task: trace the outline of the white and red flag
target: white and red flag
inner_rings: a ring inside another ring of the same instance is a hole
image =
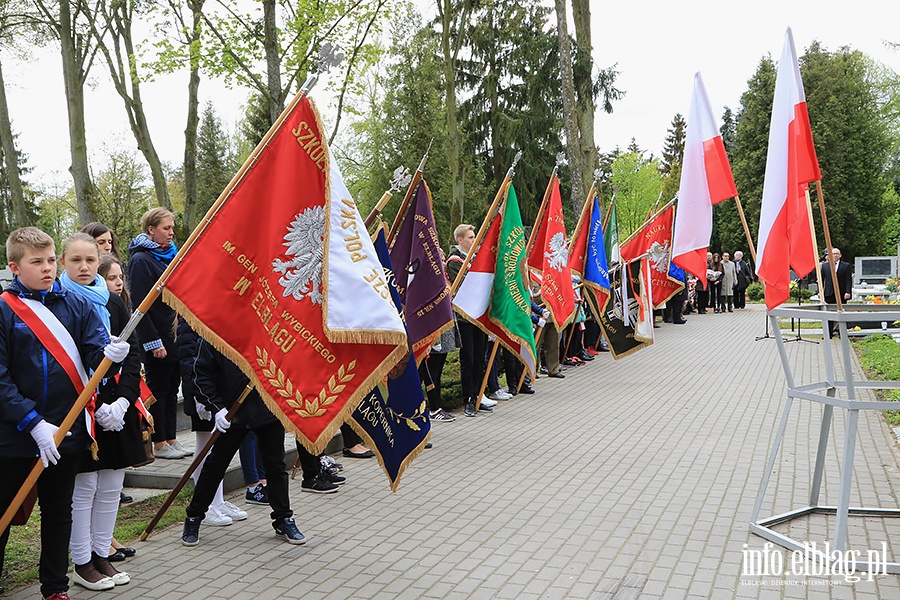
[[[527,264],[532,275],[539,275],[535,279],[540,282],[542,296],[558,331],[564,329],[575,315],[575,299],[568,257],[568,249],[566,241],[566,233],[558,177],[554,174],[551,181],[550,192],[540,213],[543,217],[540,223],[536,224],[537,230],[531,251],[527,258]]]
[[[767,308],[772,309],[789,299],[790,268],[801,278],[818,266],[806,196],[809,183],[822,178],[813,142],[805,95],[800,74],[798,60],[790,27],[786,31],[784,48],[778,67],[774,97],[758,237],[757,275],[765,282]]]
[[[706,284],[707,251],[712,231],[713,205],[737,195],[732,173],[719,130],[699,71],[695,76],[693,94],[688,119],[678,201],[678,216],[674,225],[672,259],[676,265],[693,274]]]

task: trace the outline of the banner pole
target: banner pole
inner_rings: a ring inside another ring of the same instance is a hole
[[[536,236],[541,222],[546,209],[549,197],[552,189],[553,183],[557,175],[558,165],[555,165],[553,169],[543,196],[542,201],[528,240],[525,251],[526,258],[528,257],[536,241]]]
[[[592,205],[592,201],[596,190],[597,181],[595,179],[588,193],[588,194],[579,216],[579,217],[569,241],[570,254],[571,252],[571,245],[578,237],[586,219],[588,213]]]
[[[188,480],[204,459],[212,448],[221,433],[217,428],[214,428],[212,434],[205,445],[193,460],[185,473],[170,493],[166,500],[140,536],[140,541],[145,541],[164,515]],[[230,423],[233,419],[235,414],[253,388],[252,384],[248,383],[236,401],[226,414],[226,418]]]
[[[843,298],[840,292],[839,283],[837,276],[837,266],[834,261],[832,244],[829,225],[828,225],[821,183],[821,180],[816,180],[816,189],[825,238],[826,239],[827,259],[831,268],[831,274],[835,295],[836,303],[838,311],[843,311]],[[824,290],[821,286],[820,280],[820,299],[824,301]],[[821,270],[817,267],[817,271],[821,277]],[[807,191],[807,199],[809,197]]]
[[[748,243],[754,265],[758,264],[757,263],[756,249],[752,239],[747,220],[739,196],[736,194],[735,199],[736,204],[743,227]]]
[[[496,356],[499,345],[499,340],[495,339],[491,351],[480,386],[478,395],[475,402],[476,406],[476,413],[480,408],[481,402],[488,380],[491,369]]]
[[[424,167],[428,157],[428,151],[430,151],[431,143],[423,156],[404,197],[399,210],[386,237],[386,242],[389,248],[390,248],[400,226],[405,218],[411,204],[412,196],[422,178]]]
[[[516,165],[522,154],[520,150],[516,155],[491,205],[471,247],[457,276],[452,283],[450,291],[450,297],[454,295],[462,281],[468,266],[474,256],[474,250],[476,250],[483,239],[489,225],[491,221],[497,212],[500,202],[505,196],[512,179]]]
[[[815,269],[818,288],[820,291],[820,299],[823,300],[824,292],[821,270],[819,266],[818,255],[819,257],[816,232],[815,231],[812,213],[810,193],[807,186],[805,193],[806,206],[810,229],[812,246],[814,251],[814,256],[816,265]],[[838,300],[838,310],[842,310],[840,300]],[[836,295],[839,295],[837,289],[835,289]],[[799,284],[798,282],[798,298],[799,296]],[[829,256],[831,252],[829,248],[828,252]],[[828,261],[831,263],[834,261]]]

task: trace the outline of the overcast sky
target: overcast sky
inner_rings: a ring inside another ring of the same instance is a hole
[[[641,147],[659,155],[667,129],[676,113],[687,115],[695,72],[700,71],[718,119],[726,105],[735,109],[762,56],[780,57],[786,27],[791,26],[800,55],[815,38],[831,51],[845,45],[864,51],[900,73],[900,53],[885,47],[885,41],[900,42],[897,0],[859,0],[849,3],[824,2],[809,0],[759,0],[755,2],[646,0],[642,2],[603,2],[591,0],[594,59],[601,68],[616,64],[620,74],[615,85],[627,95],[614,105],[614,113],[597,115],[597,142],[603,151],[627,146],[633,136]],[[52,46],[23,61],[3,55],[3,66],[14,129],[20,133],[18,141],[35,172],[28,179],[37,184],[64,186],[70,185],[67,121],[59,54]],[[144,84],[142,89],[156,146],[162,159],[179,165],[183,158],[187,74],[178,74]],[[85,97],[90,155],[102,157],[108,147],[134,146],[121,101],[110,84],[103,64],[97,64]],[[210,98],[230,128],[239,117],[246,92],[226,89],[222,84],[204,80],[200,89],[202,103]]]

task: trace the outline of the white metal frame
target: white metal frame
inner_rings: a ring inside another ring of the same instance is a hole
[[[859,410],[896,410],[899,406],[895,402],[861,401],[857,399],[857,389],[900,389],[900,382],[855,381],[853,377],[851,352],[847,324],[856,321],[892,322],[900,319],[900,307],[893,305],[844,305],[844,310],[839,312],[834,305],[808,305],[800,307],[780,307],[769,311],[768,315],[775,337],[787,384],[787,398],[768,459],[757,499],[751,516],[750,529],[753,533],[792,551],[809,551],[808,546],[775,531],[770,527],[809,514],[836,514],[834,532],[830,547],[839,551],[847,551],[847,525],[850,516],[900,517],[900,509],[853,507],[849,505]],[[823,412],[808,505],[782,514],[760,519],[759,515],[769,482],[782,441],[794,398],[823,404]],[[778,322],[779,317],[813,320],[821,320],[825,355],[826,380],[804,385],[796,385]],[[834,408],[847,410],[845,438],[841,464],[841,474],[837,506],[820,505],[819,500],[826,453]],[[832,323],[837,323],[840,333],[840,355],[846,380],[835,380],[833,349],[827,335]],[[857,562],[860,571],[881,572],[900,574],[900,563],[893,562],[873,564],[866,562]],[[852,333],[859,334],[885,333],[880,328]],[[831,559],[818,551],[819,559],[827,562]],[[842,391],[842,397],[837,396],[838,389]]]

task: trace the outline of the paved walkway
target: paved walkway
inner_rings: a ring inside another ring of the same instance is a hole
[[[348,482],[337,495],[301,494],[298,480],[290,488],[297,521],[309,540],[305,546],[290,546],[273,537],[264,507],[248,507],[251,519],[226,528],[202,528],[200,546],[185,549],[180,542],[180,526],[156,532],[126,564],[134,582],[111,593],[73,589],[73,598],[218,598],[262,600],[280,598],[591,598],[900,598],[900,578],[888,575],[853,584],[817,578],[761,584],[762,577],[741,578],[743,549],[762,550],[764,541],[748,532],[748,522],[784,399],[785,386],[774,340],[754,341],[764,330],[764,315],[758,306],[745,312],[688,316],[688,325],[657,328],[657,345],[614,363],[606,354],[587,366],[567,370],[565,380],[539,379],[536,394],[501,403],[493,414],[434,424],[434,446],[413,464],[394,495],[375,460],[341,459]],[[860,421],[852,504],[896,508],[900,494],[900,454],[881,415],[863,412]],[[772,515],[804,504],[821,408],[797,401],[762,515]],[[887,541],[889,557],[900,560],[900,523],[860,517],[851,525],[850,547],[866,550]],[[821,379],[821,345],[795,343],[787,345],[799,380]],[[793,536],[824,542],[831,534],[824,516],[791,524]],[[832,443],[823,488],[822,503],[836,504],[838,450]],[[38,597],[37,587],[8,594],[14,599]],[[843,416],[837,412],[833,432],[841,439]]]

